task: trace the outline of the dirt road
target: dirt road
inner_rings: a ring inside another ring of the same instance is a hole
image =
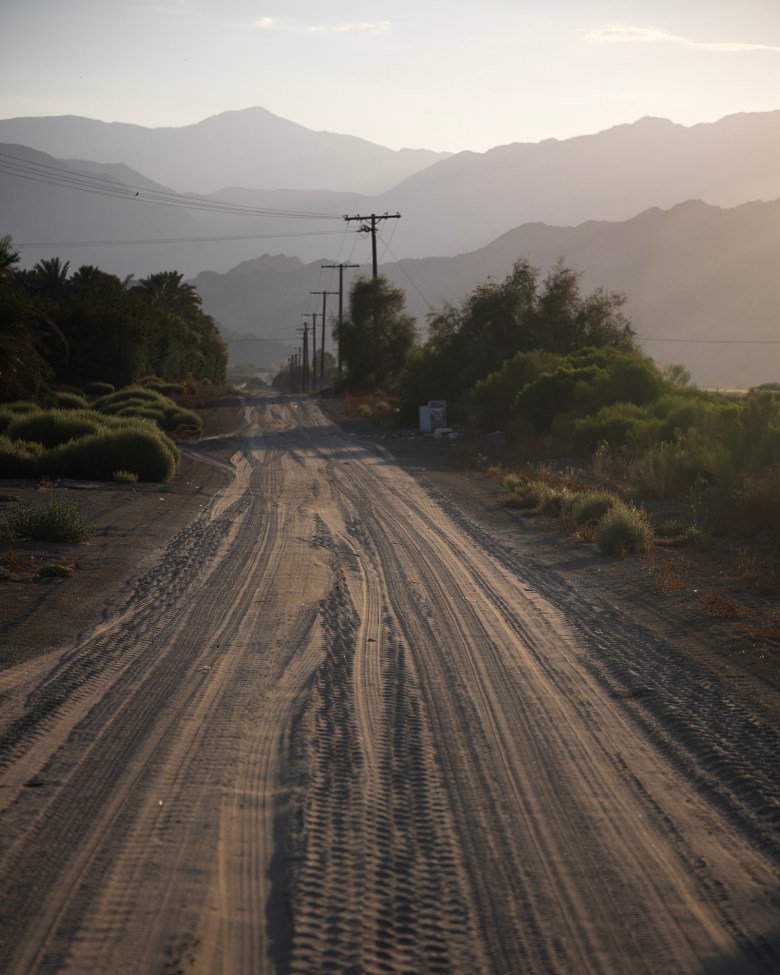
[[[222,492],[165,549],[118,612],[76,647],[0,673],[3,725],[0,730],[0,972],[93,974],[396,973],[454,975],[776,973],[780,968],[780,788],[777,777],[780,736],[719,684],[645,628],[578,592],[564,578],[476,527],[377,448],[342,433],[309,400],[267,397],[250,404]]]

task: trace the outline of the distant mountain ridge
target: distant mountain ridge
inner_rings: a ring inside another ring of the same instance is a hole
[[[534,222],[573,227],[587,220],[624,221],[652,207],[668,208],[694,198],[719,207],[780,198],[780,111],[727,116],[717,122],[687,127],[652,117],[572,139],[502,146],[485,153],[460,153],[419,168],[386,191],[375,195],[326,189],[281,189],[232,186],[204,196],[206,200],[288,212],[287,217],[170,210],[171,219],[146,205],[149,222],[145,233],[131,201],[107,201],[104,214],[96,196],[88,207],[81,192],[39,184],[33,194],[20,190],[21,181],[4,174],[0,156],[0,227],[20,241],[163,239],[167,243],[75,249],[74,262],[97,263],[118,274],[145,274],[163,264],[190,276],[205,268],[222,272],[273,247],[305,261],[347,254],[350,260],[370,261],[370,246],[355,239],[357,226],[345,227],[343,214],[401,212],[401,219],[380,227],[379,262],[472,252],[515,227]],[[245,113],[228,113],[183,130],[146,130],[120,125],[122,138],[139,130],[144,140],[159,131],[190,140],[206,131],[239,123]],[[300,127],[271,117],[277,136],[272,151],[288,158],[297,150],[283,144],[284,132],[301,136]],[[72,162],[48,156],[49,165],[116,174],[119,163]],[[227,138],[212,138],[205,159],[243,155]],[[0,137],[18,123],[40,123],[39,134],[62,127],[60,119],[0,121]],[[176,182],[142,168],[132,179],[175,188]],[[188,241],[176,240],[185,214],[192,229]],[[85,159],[90,153],[76,150],[76,138],[65,147],[72,158]],[[94,125],[105,134],[107,123],[90,123],[79,130],[85,142]],[[13,222],[7,222],[12,200],[21,192],[27,205],[13,208]],[[361,151],[371,144],[347,137],[340,147],[359,145]],[[329,220],[298,217],[294,213],[331,214]],[[143,156],[150,146],[135,144],[135,156]],[[34,260],[57,252],[36,248]],[[131,235],[122,208],[137,231]],[[358,168],[367,168],[361,155]]]
[[[123,163],[180,192],[209,193],[231,186],[265,189],[316,189],[378,194],[420,169],[446,158],[448,154],[424,150],[392,150],[353,136],[313,131],[257,107],[218,114],[189,126],[152,128],[125,123],[109,123],[77,116],[31,117],[0,120],[0,141],[21,144],[63,160],[86,159],[100,163]]]

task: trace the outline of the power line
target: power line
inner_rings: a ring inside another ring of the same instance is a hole
[[[238,215],[332,220],[341,218],[341,214],[258,207],[241,204],[211,200],[191,195],[149,189],[145,187],[121,182],[110,178],[38,163],[0,151],[0,172],[20,178],[106,196],[144,203],[180,208]]]
[[[395,262],[397,267],[401,270],[409,282],[422,300],[428,307],[430,310],[432,307],[431,302],[424,296],[416,283],[409,274],[402,262],[399,259],[395,257],[388,244],[386,247],[386,251],[388,252]]]
[[[30,242],[14,243],[21,248],[76,247],[85,247],[164,244],[232,241],[237,240],[252,240],[301,237],[312,236],[326,236],[341,235],[342,231],[305,231],[273,234],[201,236],[123,240],[73,241]]]

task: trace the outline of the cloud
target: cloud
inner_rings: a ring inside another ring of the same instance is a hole
[[[264,28],[273,26],[275,22],[274,18],[266,16],[255,21],[254,24],[257,27]]]
[[[734,42],[709,42],[697,41],[663,30],[632,26],[614,26],[610,27],[594,29],[584,32],[584,39],[591,43],[669,43],[701,50],[731,53],[758,51],[771,51],[780,52],[780,46],[756,43]]]
[[[340,33],[353,32],[358,32],[381,33],[389,30],[392,22],[386,21],[380,22],[355,22],[337,25],[326,25],[312,26],[308,28],[308,32],[336,32]]]

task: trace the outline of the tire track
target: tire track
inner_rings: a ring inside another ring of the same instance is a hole
[[[407,652],[388,615],[377,629],[374,612],[365,628],[355,604],[376,604],[377,579],[370,579],[350,555],[357,539],[353,526],[350,542],[332,543],[334,585],[320,606],[324,656],[293,741],[299,793],[290,853],[294,865],[291,892],[293,931],[291,972],[402,971],[448,974],[481,970],[474,956],[469,919],[446,823],[447,809],[432,756],[425,746],[424,718],[413,675],[409,673]],[[354,681],[358,657],[368,655],[380,663],[362,667],[382,686],[370,688],[369,700],[382,709],[372,714],[371,724],[359,717],[358,697],[366,691]],[[361,563],[368,552],[361,546]]]

